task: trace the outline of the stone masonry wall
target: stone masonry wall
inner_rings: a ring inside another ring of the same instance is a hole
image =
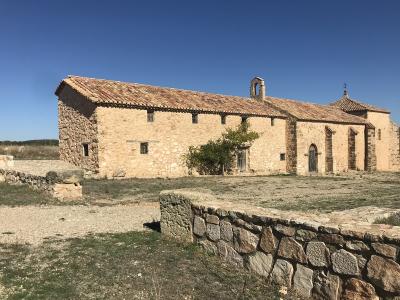
[[[68,86],[65,86],[62,91],[59,97],[58,106],[59,122],[58,120],[59,132],[59,145],[60,159],[75,165],[96,172],[98,168],[97,124],[96,117],[96,106],[87,100]],[[83,154],[83,143],[87,143],[89,148],[89,156],[85,157]]]
[[[365,166],[365,170],[368,171],[376,171],[376,146],[375,133],[375,129],[373,128],[366,127],[365,130],[365,143],[366,147],[365,149],[366,153]]]
[[[183,112],[155,111],[153,122],[147,122],[147,111],[137,109],[109,107],[98,107],[96,111],[98,125],[99,157],[99,176],[114,177],[176,177],[188,175],[188,171],[184,163],[183,155],[187,153],[189,146],[195,146],[207,143],[211,139],[216,139],[228,128],[235,128],[241,123],[241,116],[233,115],[226,115],[226,125],[221,124],[221,117],[217,114],[198,114],[198,124],[192,124],[192,113]],[[249,150],[247,160],[249,174],[256,174],[286,173],[285,162],[280,160],[280,154],[286,152],[285,139],[285,126],[286,120],[276,118],[272,126],[270,118],[262,117],[249,117],[248,120],[253,130],[261,134],[260,138],[256,140]],[[148,143],[148,154],[140,154],[140,143]]]
[[[390,149],[390,162],[389,167],[391,171],[400,171],[400,127],[394,123],[392,122],[391,121],[390,136],[390,141],[389,145]]]
[[[301,297],[319,299],[393,299],[392,297],[400,296],[400,267],[399,262],[400,230],[395,228],[382,232],[374,230],[358,229],[354,226],[350,227],[332,224],[321,224],[294,217],[290,220],[268,216],[268,210],[259,208],[243,209],[238,210],[233,204],[216,204],[201,194],[181,191],[168,191],[160,193],[161,220],[161,230],[164,235],[188,242],[194,242],[236,267],[245,268],[266,278],[266,280],[291,289]]]
[[[292,174],[296,174],[297,172],[297,137],[296,120],[292,117],[288,117],[286,125],[286,148],[287,158],[286,169],[288,173]]]
[[[312,144],[316,145],[318,152],[318,173],[324,173],[326,169],[326,162],[325,131],[327,126],[333,133],[332,139],[333,173],[347,172],[349,168],[348,163],[349,163],[348,138],[350,128],[358,133],[355,138],[356,169],[364,171],[365,157],[365,138],[364,134],[365,130],[365,125],[349,125],[343,124],[302,122],[298,120],[297,125],[297,174],[302,175],[308,175],[308,154],[311,143]]]
[[[375,126],[375,137],[376,155],[377,153],[376,160],[376,166],[378,171],[390,171],[390,155],[391,133],[391,129],[390,114],[386,113],[372,112],[369,111],[367,114],[367,119],[371,124]],[[381,132],[380,137],[379,136],[379,131]]]

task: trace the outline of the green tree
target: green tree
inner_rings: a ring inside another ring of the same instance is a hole
[[[222,137],[215,140],[211,140],[206,144],[198,146],[190,146],[188,152],[184,157],[186,165],[191,171],[196,170],[201,174],[206,174],[213,175],[220,174],[224,175],[226,171],[231,171],[234,158],[238,153],[242,147],[251,145],[253,141],[261,136],[256,132],[250,130],[250,126],[248,122],[243,122],[235,129],[228,128],[222,135]]]

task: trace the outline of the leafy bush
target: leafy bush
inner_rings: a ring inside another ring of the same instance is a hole
[[[226,171],[230,171],[235,157],[242,148],[246,146],[250,146],[252,142],[261,136],[256,132],[249,130],[250,126],[248,122],[243,122],[235,129],[227,129],[225,133],[222,134],[222,137],[215,140],[211,140],[206,144],[198,146],[190,146],[188,153],[184,156],[186,165],[191,172],[195,169],[201,174],[206,174],[213,175],[220,174],[224,175]]]

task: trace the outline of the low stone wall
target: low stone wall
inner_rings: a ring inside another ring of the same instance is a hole
[[[268,210],[260,208],[248,208],[234,204],[215,201],[212,196],[184,191],[165,191],[160,194],[161,222],[161,232],[165,235],[186,242],[195,242],[230,263],[238,267],[244,267],[277,284],[291,289],[300,296],[306,298],[311,297],[319,299],[392,299],[400,294],[400,268],[399,261],[400,231],[396,227],[383,229],[376,225],[371,226],[371,230],[366,230],[364,226],[350,228],[332,224],[320,224],[302,219],[296,219],[295,215],[290,219],[282,219],[268,216]]]
[[[50,171],[43,175],[31,174],[15,170],[12,168],[13,166],[9,164],[6,168],[0,168],[0,182],[4,182],[12,184],[25,184],[35,189],[41,190],[49,193],[54,197],[61,200],[77,200],[82,198],[82,187],[80,184],[83,178],[83,171],[74,170],[72,171]]]

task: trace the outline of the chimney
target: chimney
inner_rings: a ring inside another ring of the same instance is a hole
[[[259,100],[263,100],[265,98],[266,92],[265,84],[263,79],[259,77],[256,77],[251,80],[250,93],[251,98],[252,98]]]

